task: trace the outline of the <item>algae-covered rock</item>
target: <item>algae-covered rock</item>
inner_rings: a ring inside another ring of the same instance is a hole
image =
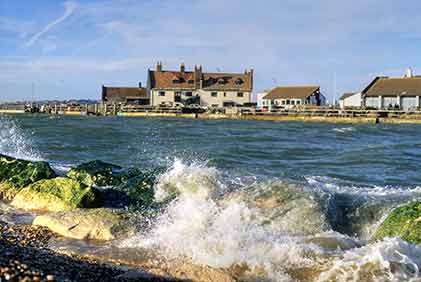
[[[12,202],[11,205],[18,208],[26,210],[66,211],[67,210],[72,210],[79,207],[98,207],[101,203],[101,198],[95,189],[86,186],[73,179],[62,177],[58,177],[52,179],[42,180],[32,184],[27,187],[22,189],[15,197]]]
[[[125,182],[115,188],[117,190],[124,193],[128,197],[130,202],[129,205],[138,207],[143,206],[147,206],[151,205],[154,200],[154,188],[153,188],[155,181],[155,177],[153,173],[139,173],[134,177],[130,178]]]
[[[74,168],[71,169],[67,174],[68,177],[76,180],[88,186],[96,185],[97,186],[112,186],[120,184],[121,182],[119,174],[122,168],[119,166],[108,163],[99,160],[96,160],[84,163],[83,163]]]
[[[388,216],[379,227],[372,238],[374,240],[380,240],[386,237],[400,237],[405,240],[411,242],[418,244],[421,244],[421,202],[414,202],[396,208],[392,210]]]
[[[55,173],[47,162],[34,162],[25,160],[17,159],[0,154],[0,198],[3,199],[10,200],[18,193],[20,189],[39,180],[52,178],[56,176]]]
[[[103,240],[111,240],[132,234],[134,234],[134,226],[133,222],[137,215],[121,210],[101,208],[97,209],[78,209],[68,212],[61,212],[53,214],[36,216],[32,224],[47,227],[51,230],[61,235],[69,238],[80,239]]]

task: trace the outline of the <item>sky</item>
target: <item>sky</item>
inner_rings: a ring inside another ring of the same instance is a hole
[[[416,74],[421,74],[421,0],[398,1],[394,0],[259,0],[136,0],[87,0],[57,1],[53,0],[19,1],[0,0],[0,101],[55,99],[100,99],[101,85],[136,86],[139,82],[146,83],[147,69],[154,68],[157,61],[162,61],[164,69],[178,69],[181,62],[185,63],[187,69],[192,69],[195,64],[202,65],[205,72],[242,72],[246,69],[254,68],[254,93],[282,85],[319,85],[329,101],[336,99],[344,92],[359,91],[377,75],[402,76],[410,66]]]

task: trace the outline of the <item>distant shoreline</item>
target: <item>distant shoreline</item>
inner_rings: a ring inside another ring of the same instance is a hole
[[[141,117],[145,118],[166,117],[200,119],[222,119],[245,120],[274,121],[281,121],[289,122],[293,121],[300,122],[314,122],[337,123],[377,123],[412,124],[421,124],[421,119],[413,118],[392,118],[384,117],[386,118],[368,117],[348,117],[326,116],[311,116],[295,114],[297,115],[287,115],[265,114],[261,115],[249,114],[208,114],[204,113],[200,114],[174,113],[143,112],[142,112],[125,112],[121,113],[118,113],[117,116],[124,117]],[[0,110],[0,114],[32,114],[21,110]],[[87,116],[86,112],[66,111],[58,115],[81,116]],[[48,116],[52,114],[44,114]]]

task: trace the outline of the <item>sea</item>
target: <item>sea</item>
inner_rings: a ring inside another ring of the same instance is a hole
[[[386,238],[381,241],[372,241],[371,237],[379,225],[394,207],[412,201],[421,200],[421,125],[403,124],[348,124],[231,120],[226,119],[214,120],[167,118],[82,117],[37,115],[2,115],[0,119],[0,153],[24,159],[48,161],[59,174],[65,174],[71,167],[83,162],[97,159],[126,167],[135,167],[147,170],[161,167],[154,189],[157,201],[165,202],[174,191],[178,194],[149,225],[149,229],[143,229],[141,223],[135,233],[106,244],[63,239],[51,243],[52,248],[122,260],[133,265],[160,264],[164,261],[187,261],[192,265],[225,271],[241,281],[421,281],[421,247],[396,238]],[[5,209],[0,218],[27,220],[31,216]]]

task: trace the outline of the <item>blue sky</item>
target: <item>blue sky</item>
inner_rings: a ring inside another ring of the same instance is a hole
[[[421,2],[417,0],[396,1],[364,0],[343,1],[331,0],[269,0],[263,1],[235,0],[174,0],[56,1],[52,0],[20,1],[0,0],[0,101],[31,99],[31,84],[35,84],[35,99],[100,98],[100,85],[136,85],[140,81],[145,83],[147,69],[154,67],[156,61],[162,60],[165,68],[177,68],[182,61],[189,68],[201,63],[206,71],[242,72],[247,68],[255,68],[255,92],[281,85],[320,85],[329,100],[345,91],[358,91],[376,75],[402,76],[406,67],[411,66],[417,74],[421,74]]]

